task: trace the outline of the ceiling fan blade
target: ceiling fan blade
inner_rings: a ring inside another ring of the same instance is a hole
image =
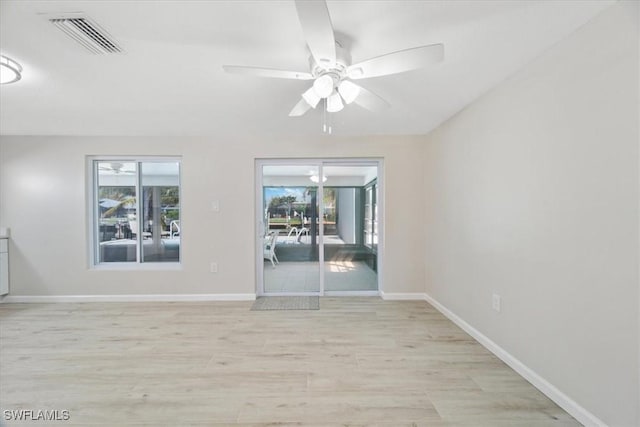
[[[366,89],[361,86],[353,84],[359,88],[359,92],[357,96],[353,102],[368,110],[376,112],[382,111],[392,107],[387,101],[370,91]]]
[[[296,7],[298,16],[307,44],[316,63],[321,67],[327,69],[334,66],[336,62],[336,53],[334,32],[326,2],[323,0],[296,0]]]
[[[296,117],[304,115],[306,112],[312,108],[307,102],[305,99],[301,99],[294,107],[289,114],[289,117]]]
[[[247,66],[223,65],[224,71],[235,74],[246,74],[261,77],[278,78],[300,80],[312,80],[313,76],[307,72],[290,71],[275,69],[257,67]]]
[[[362,79],[400,73],[424,67],[441,61],[444,57],[444,48],[443,44],[433,44],[399,51],[387,54],[377,57],[352,65],[347,68],[347,73],[350,79]]]

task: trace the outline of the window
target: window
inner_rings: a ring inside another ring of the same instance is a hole
[[[91,159],[93,182],[92,212],[93,260],[95,265],[122,263],[136,264],[143,263],[176,263],[180,262],[181,222],[180,199],[180,160],[173,158],[169,159],[145,158]]]
[[[377,250],[378,238],[378,217],[377,208],[378,188],[377,183],[375,181],[365,186],[364,217],[364,241],[365,245],[375,251]]]

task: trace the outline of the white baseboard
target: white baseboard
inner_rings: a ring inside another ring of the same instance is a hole
[[[382,299],[387,300],[424,300],[424,293],[386,293],[380,290],[380,295]]]
[[[589,427],[607,427],[605,423],[569,397],[490,339],[470,325],[461,318],[441,304],[429,295],[425,293],[423,296],[426,301],[470,335],[482,345],[513,369],[519,374],[582,424]]]
[[[32,296],[8,295],[1,300],[2,303],[53,303],[88,302],[175,302],[198,301],[248,301],[256,299],[256,294],[158,294],[156,295],[54,295]]]
[[[323,296],[330,297],[352,296],[365,297],[379,297],[381,294],[377,291],[325,291]]]

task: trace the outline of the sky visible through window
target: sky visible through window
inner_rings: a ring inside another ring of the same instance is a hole
[[[297,202],[304,202],[311,203],[311,198],[308,192],[305,196],[306,187],[264,187],[264,197],[266,205],[269,205],[272,199],[276,197],[294,196]]]

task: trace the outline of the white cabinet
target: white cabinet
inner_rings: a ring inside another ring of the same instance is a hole
[[[9,293],[9,272],[8,270],[9,266],[8,261],[8,238],[0,238],[0,295],[5,295]]]

